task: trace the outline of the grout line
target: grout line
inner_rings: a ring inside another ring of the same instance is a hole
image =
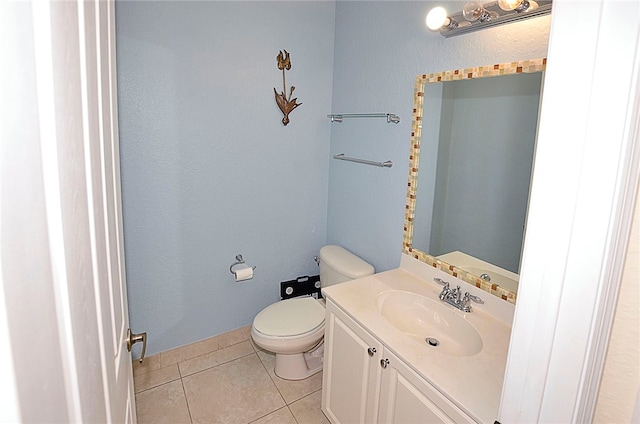
[[[258,355],[258,350],[256,350],[256,354],[260,362],[279,394],[287,407],[289,406],[289,404],[282,393],[279,387],[275,378],[280,378],[275,375],[275,371],[274,370],[274,375],[272,376],[270,371],[266,364],[263,362],[259,354]],[[255,345],[253,349],[256,349]]]
[[[233,361],[238,359],[245,358],[253,354],[256,356],[260,363],[272,382],[275,386],[285,405],[251,421],[253,423],[286,407],[296,423],[301,424],[301,422],[291,409],[291,405],[322,390],[322,387],[309,393],[301,398],[291,402],[292,403],[287,403],[287,402],[277,385],[267,366],[258,353],[254,351],[253,353],[249,353],[206,369],[189,375],[190,376],[201,372]],[[187,395],[184,380],[179,366],[178,365],[179,375],[180,375],[179,379],[182,387],[185,400],[191,423],[193,424],[193,419],[190,406],[189,399]],[[154,387],[153,388],[156,388],[169,383],[175,382],[178,379],[175,379]],[[150,388],[135,394],[136,396],[152,388]],[[321,411],[323,415],[326,419],[326,415]],[[276,375],[275,378],[279,378]]]
[[[147,388],[143,390],[136,392],[134,384],[134,394],[142,393],[147,391],[161,386],[175,381],[179,379],[182,380],[183,378],[192,376],[203,372],[208,370],[234,361],[254,354],[258,357],[258,359],[264,368],[264,365],[255,351],[253,352],[247,353],[225,361],[215,364],[217,365],[210,366],[198,371],[188,374],[183,375],[183,373],[180,367],[180,363],[185,362],[193,358],[188,359],[168,366],[176,365],[178,372],[178,377],[155,385]],[[152,371],[158,371],[162,369],[161,367],[160,369]],[[215,350],[211,352],[216,352]],[[281,396],[283,395],[279,392]],[[204,355],[198,355],[203,356]]]
[[[193,420],[189,404],[189,400],[186,394],[186,390],[184,386],[184,382],[181,377],[180,381],[182,386],[183,392],[185,399],[186,404],[190,419],[190,422],[193,423]]]
[[[289,404],[287,402],[281,391],[266,365],[262,360],[257,352],[255,354],[272,382],[282,399],[286,406],[288,407]]]
[[[145,392],[162,386],[182,379],[181,377],[177,377],[179,378],[172,379],[168,381],[163,382],[150,387],[143,389],[145,390],[136,391],[135,388],[135,383],[134,386],[134,393],[135,395],[140,394]]]
[[[197,355],[186,358],[179,361],[165,364],[162,360],[162,354],[175,350],[186,348],[190,346],[195,345],[214,338],[219,338],[249,326],[249,325],[246,326],[242,327],[204,339],[191,343],[166,350],[167,351],[157,352],[147,358],[151,358],[157,356],[160,363],[160,369],[192,359],[214,352],[236,345],[243,342],[248,341],[251,343],[251,335],[249,334],[248,338],[240,340],[234,342],[221,347],[218,339],[218,348],[204,352]],[[252,343],[252,347],[255,349]]]
[[[177,363],[176,366],[177,366],[179,375],[181,380],[182,380],[183,377],[186,377],[182,375],[181,366],[180,368],[180,363]]]
[[[254,420],[250,421],[248,424],[254,423],[260,420],[285,408],[287,408],[287,405],[286,405],[274,410],[265,414],[265,415],[259,417]]]
[[[170,363],[166,365],[161,364],[160,369],[171,366],[171,365],[178,364],[210,354],[216,352],[226,349],[244,342],[249,342],[255,352],[255,348],[252,343],[250,339],[245,339],[239,341],[235,343],[230,344],[223,347],[219,347],[216,349],[212,350],[193,356],[183,359],[179,361]],[[192,344],[196,344],[200,342],[196,342]],[[219,337],[218,335],[214,337]],[[190,345],[185,345],[185,347]],[[161,351],[158,355],[162,353]]]
[[[301,424],[298,420],[297,416],[294,413],[290,408],[292,404],[302,400],[315,394],[322,391],[322,387],[320,387],[320,388],[306,395],[301,398],[294,401],[287,405],[292,415],[298,424]],[[324,413],[321,408],[321,404],[320,402],[320,406],[318,409],[322,415],[323,416],[330,422]]]
[[[254,352],[250,352],[234,358],[224,361],[212,366],[207,367],[201,370],[182,376],[182,374],[179,366],[178,368],[181,378],[189,377],[217,367],[222,365],[227,364],[236,360],[255,354],[258,355]]]
[[[291,409],[289,405],[285,406],[288,408],[290,413],[294,419],[296,423],[300,424],[300,422],[296,416]]]

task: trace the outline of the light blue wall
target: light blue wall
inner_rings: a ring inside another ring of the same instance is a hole
[[[405,198],[414,77],[420,73],[546,56],[549,18],[541,18],[450,39],[428,32],[423,19],[435,2],[368,1],[308,2],[117,2],[116,9],[118,76],[123,200],[129,307],[132,330],[149,332],[149,354],[206,338],[250,323],[260,309],[278,298],[279,281],[318,272],[312,258],[326,242],[341,244],[363,257],[380,271],[396,267],[400,259]],[[296,86],[296,95],[303,104],[292,113],[290,126],[283,127],[272,89],[281,87],[281,74],[274,59],[281,48],[290,51],[293,67],[287,74],[287,84]],[[330,125],[325,114],[332,112],[393,112],[401,116],[398,126],[379,120],[359,120]],[[228,268],[236,253],[242,253],[250,264],[258,266],[254,280],[240,284],[233,283]],[[336,152],[372,160],[393,160],[390,170],[329,159]],[[463,2],[455,2],[451,10],[460,10]]]
[[[397,267],[401,256],[414,82],[416,75],[467,67],[545,57],[548,43],[550,16],[543,17],[447,39],[428,30],[423,23],[427,13],[435,5],[446,5],[451,12],[460,11],[464,2],[338,1],[336,7],[336,35],[332,111],[345,113],[392,112],[401,116],[401,123],[396,125],[370,120],[356,120],[332,125],[331,154],[340,153],[375,160],[391,160],[395,163],[391,169],[373,167],[332,160],[329,167],[328,242],[341,244],[364,258],[381,271]]]
[[[247,325],[261,308],[279,298],[279,281],[319,272],[313,258],[326,240],[326,225],[330,127],[325,116],[331,108],[335,4],[331,2],[118,2],[116,7],[118,82],[123,205],[129,310],[132,330],[148,332],[150,354],[176,347]],[[287,86],[296,85],[295,94],[302,105],[290,114],[291,123],[285,128],[274,98],[273,87],[282,90],[282,74],[276,65],[276,55],[284,48],[291,53],[292,69],[286,73]],[[237,253],[243,254],[248,264],[257,266],[254,280],[235,284],[228,269]]]

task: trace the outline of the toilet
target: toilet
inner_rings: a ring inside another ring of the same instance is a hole
[[[276,354],[275,365],[275,374],[281,378],[289,380],[299,380],[304,379],[322,370],[325,311],[324,301],[309,296],[283,300],[270,305],[257,314],[253,322],[251,334],[256,345]],[[321,288],[374,274],[375,270],[373,266],[340,246],[329,245],[321,248],[319,255],[320,280]]]

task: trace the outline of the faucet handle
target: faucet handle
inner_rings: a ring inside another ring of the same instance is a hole
[[[467,303],[471,300],[475,302],[480,304],[484,304],[485,303],[480,297],[473,295],[468,292],[466,292],[464,296],[464,301]]]
[[[435,279],[434,277],[434,281],[444,286],[441,292],[438,296],[440,300],[445,300],[450,294],[450,290],[449,283],[441,279],[436,277]]]
[[[434,280],[437,283],[443,285],[448,289],[449,287],[449,283],[437,277],[435,277]]]

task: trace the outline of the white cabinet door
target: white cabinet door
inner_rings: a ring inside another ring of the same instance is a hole
[[[471,423],[475,422],[446,398],[439,392],[388,350],[384,350],[382,361],[385,367],[382,373],[378,421],[385,423],[406,424],[423,423],[427,424],[444,423]]]
[[[325,348],[323,386],[322,409],[332,423],[377,423],[377,403],[379,392],[379,382],[382,369],[379,364],[382,345],[367,332],[328,301],[325,335]]]

